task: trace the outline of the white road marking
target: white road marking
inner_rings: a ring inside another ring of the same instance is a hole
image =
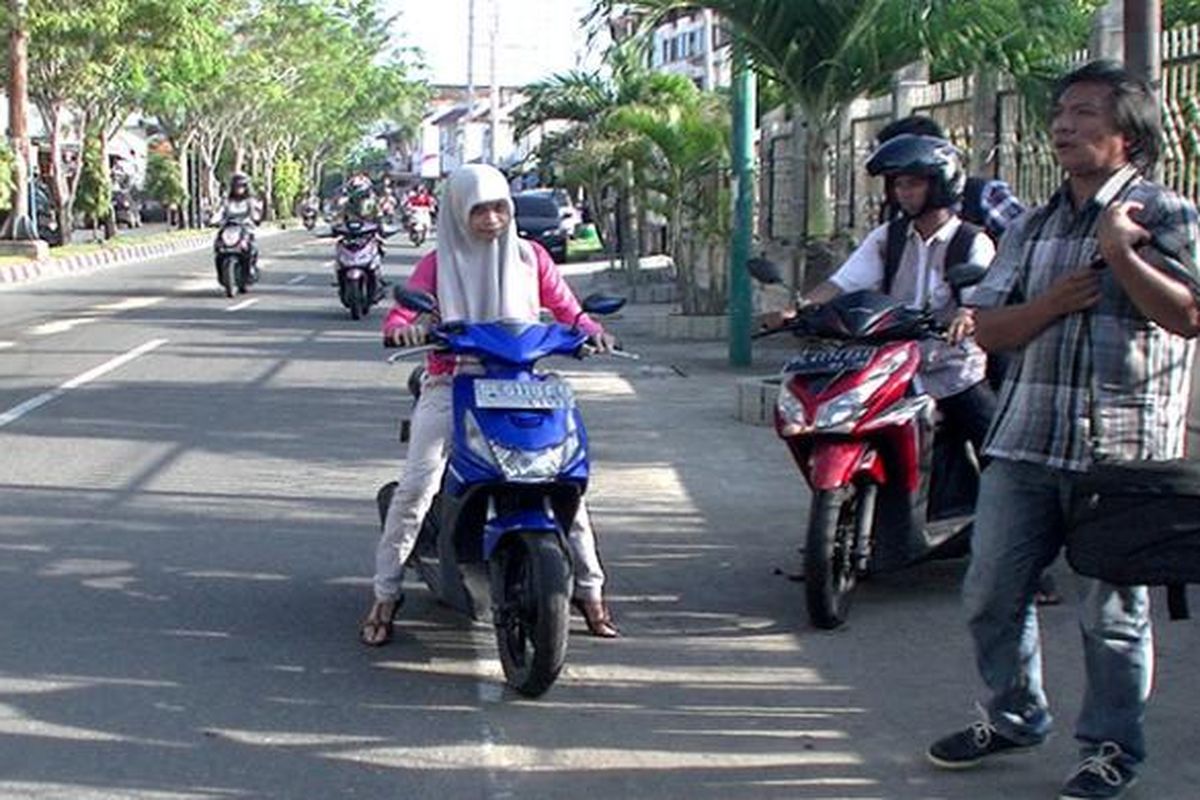
[[[302,282],[306,279],[307,275],[297,275],[290,279],[285,283],[288,285],[296,285]]]
[[[0,414],[0,427],[4,427],[32,411],[56,399],[69,391],[80,387],[114,370],[167,343],[168,339],[154,339],[64,382],[56,388],[25,401]]]
[[[151,297],[134,297],[97,305],[82,312],[82,316],[68,318],[45,323],[35,326],[27,331],[34,336],[46,336],[66,332],[78,327],[121,312],[148,307],[163,301],[166,297],[158,296]]]
[[[225,312],[234,312],[246,308],[259,302],[259,298],[251,298],[242,301],[232,306],[225,308]]]
[[[12,348],[16,346],[16,342],[12,341],[0,341],[0,350]]]

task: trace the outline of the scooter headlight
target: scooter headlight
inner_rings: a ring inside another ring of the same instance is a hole
[[[539,450],[510,449],[494,441],[490,442],[491,451],[506,479],[511,482],[540,482],[554,479],[577,460],[581,453],[581,441],[573,414],[568,413],[568,433],[561,443]]]
[[[905,350],[897,350],[875,366],[861,384],[819,406],[813,425],[814,429],[834,433],[849,433],[866,413],[871,398],[886,382],[888,378],[904,366],[909,357]]]
[[[240,244],[242,237],[242,232],[239,227],[227,226],[220,231],[220,240],[223,246],[230,248],[236,247]]]
[[[491,445],[483,433],[473,413],[467,411],[464,415],[464,438],[468,450],[490,466],[497,469],[502,469],[496,458]]]
[[[789,379],[785,376],[781,384],[777,401],[777,408],[780,419],[780,425],[779,432],[781,436],[793,436],[808,430],[808,423],[806,411],[802,403],[795,396],[788,387]]]

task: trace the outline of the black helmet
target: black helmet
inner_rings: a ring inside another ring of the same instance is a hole
[[[244,172],[235,172],[230,177],[230,189],[229,191],[230,197],[239,198],[247,196],[250,190],[250,179]]]
[[[936,137],[912,134],[903,134],[888,140],[879,146],[867,161],[866,167],[870,175],[891,177],[902,174],[923,176],[932,178],[931,189],[925,208],[943,208],[955,205],[961,197],[966,181],[966,176],[958,150],[946,140]]]

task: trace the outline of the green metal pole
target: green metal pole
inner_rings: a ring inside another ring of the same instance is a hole
[[[754,180],[755,75],[749,67],[744,48],[735,41],[734,50],[732,105],[732,161],[735,192],[735,208],[731,246],[729,252],[730,299],[729,306],[729,358],[731,366],[747,366],[751,364],[751,326],[752,310],[750,278],[746,266],[751,250],[753,214]]]

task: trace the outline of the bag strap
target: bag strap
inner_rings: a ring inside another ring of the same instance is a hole
[[[948,243],[943,262],[943,268],[948,268],[969,261],[971,250],[976,241],[977,237],[984,234],[984,228],[962,219],[959,226]],[[952,289],[955,305],[962,306],[961,297],[962,289],[957,287]]]
[[[888,223],[884,256],[884,271],[882,289],[883,294],[890,294],[896,276],[898,272],[904,249],[907,242],[908,229],[910,223],[907,217],[899,216]]]
[[[1171,620],[1186,620],[1190,618],[1186,584],[1180,583],[1171,583],[1166,585],[1168,614]]]

